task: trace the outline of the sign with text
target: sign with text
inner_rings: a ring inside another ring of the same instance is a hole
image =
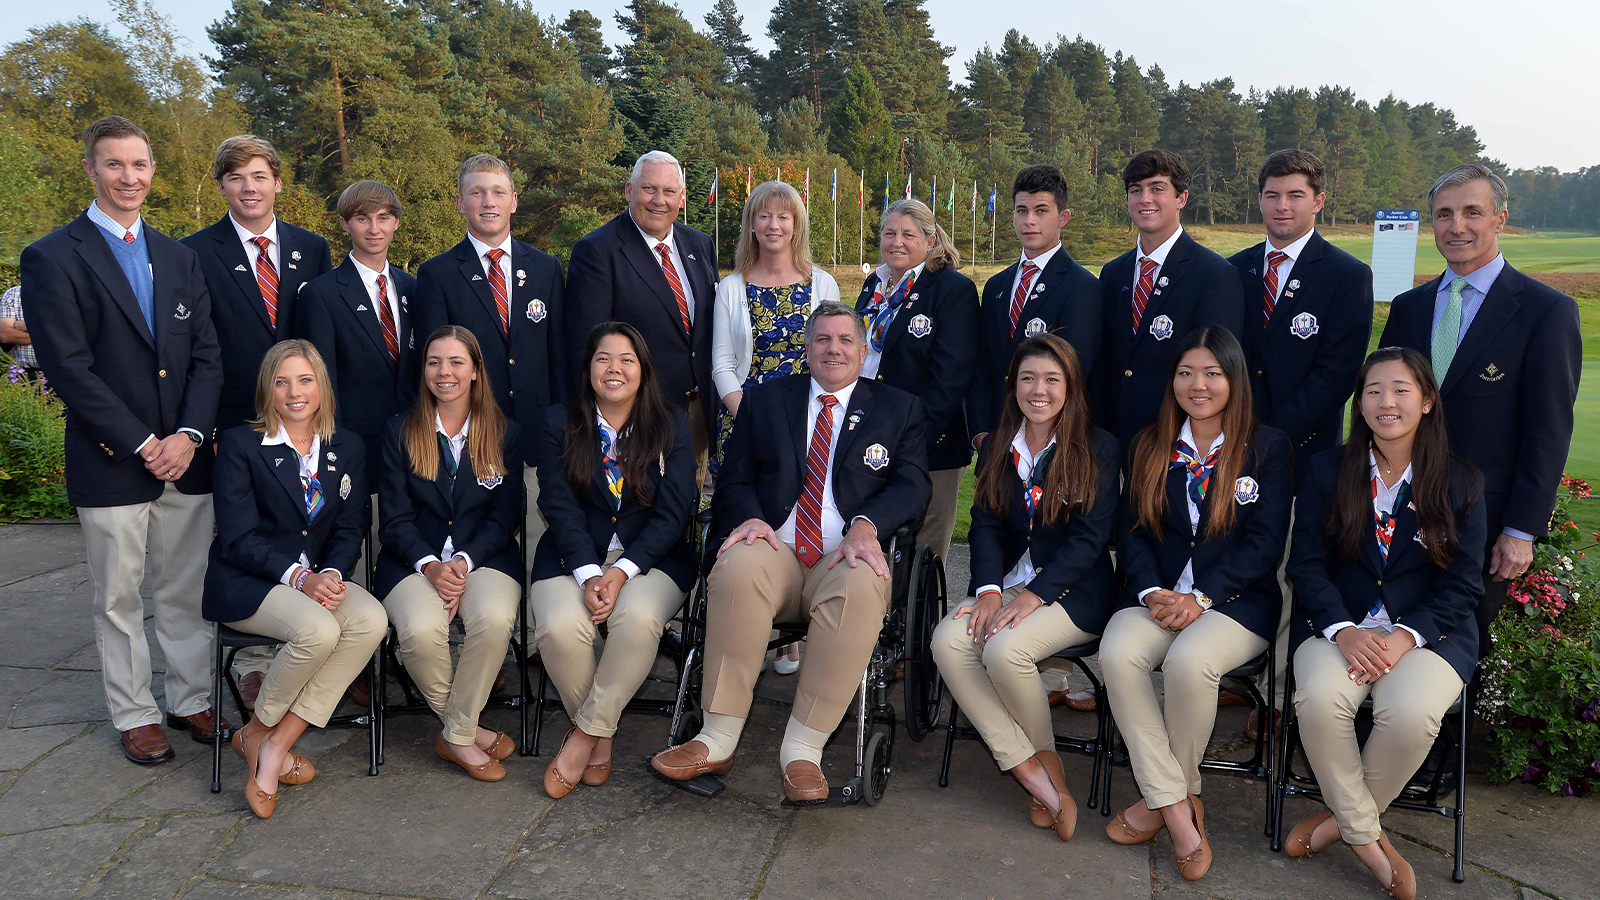
[[[1395,296],[1413,288],[1418,236],[1420,229],[1420,210],[1375,210],[1374,217],[1374,236],[1371,263],[1373,274],[1374,299],[1380,302],[1390,302]]]

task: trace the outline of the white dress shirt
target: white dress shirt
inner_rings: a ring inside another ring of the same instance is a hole
[[[308,479],[316,476],[320,454],[320,436],[314,433],[312,443],[308,453],[301,455],[294,447],[285,428],[281,424],[276,433],[270,436],[264,435],[261,442],[262,446],[282,445],[290,447],[297,459],[300,478]],[[308,557],[302,552],[298,560],[284,571],[279,580],[284,585],[291,586],[291,577],[296,568],[311,569]],[[324,484],[323,491],[326,504],[330,488]],[[333,572],[342,579],[342,573],[335,569],[324,569],[325,572]],[[301,501],[303,505],[304,499],[302,494]],[[326,505],[323,511],[328,512]]]
[[[1024,251],[1019,260],[1011,288],[1011,292],[1006,296],[1008,308],[1022,279],[1023,269],[1023,264],[1032,262],[1038,269],[1033,278],[1033,282],[1030,286],[1030,291],[1036,289],[1042,273],[1057,252],[1061,250],[1062,244],[1058,241],[1054,246],[1030,260]]]
[[[275,215],[266,229],[259,235],[254,234],[233,218],[230,211],[229,219],[244,247],[253,274],[258,271],[259,257],[262,252],[253,241],[258,236],[267,238],[269,242],[266,252],[274,271],[279,273],[281,281],[282,268],[280,264],[280,246],[278,236],[277,222]]]
[[[590,578],[603,575],[602,566],[595,564],[587,564],[574,570],[573,575],[581,588]],[[606,420],[596,407],[597,428],[610,435],[613,453],[621,453],[618,449],[618,431]],[[628,580],[640,574],[641,569],[637,564],[623,556],[617,560],[612,567],[623,571]],[[608,552],[626,550],[617,534],[613,533],[607,548]],[[625,493],[628,488],[624,485]]]
[[[1038,454],[1034,454],[1029,450],[1026,439],[1026,425],[1024,424],[1018,431],[1011,445],[1016,452],[1016,471],[1025,488],[1039,458],[1057,442],[1053,435],[1048,444]],[[974,596],[981,596],[987,592],[996,592],[1030,582],[1035,575],[1030,549],[1025,550],[1015,566],[1004,577],[1002,585],[988,584],[979,587]]]
[[[1176,594],[1190,593],[1194,589],[1193,556],[1181,572],[1176,584],[1170,589]],[[1201,511],[1186,488],[1184,494],[1192,533],[1198,533]],[[1187,417],[1178,438],[1192,448],[1196,445],[1190,422]],[[1207,450],[1198,456],[1202,460],[1222,446],[1225,440],[1225,433],[1219,433]],[[1148,594],[1161,588],[1157,586],[1142,589],[1139,594],[1141,605]],[[1219,485],[1210,485],[1208,491],[1220,489]],[[1207,609],[1202,613],[1211,611]]]
[[[1181,226],[1164,242],[1154,250],[1147,254],[1142,250],[1142,244],[1136,242],[1136,256],[1132,279],[1132,289],[1137,292],[1142,261],[1147,258],[1152,260],[1158,265],[1152,276],[1152,282],[1159,278],[1161,270],[1168,255],[1179,238],[1184,232]]]
[[[1279,248],[1274,245],[1269,237],[1263,249],[1262,265],[1263,278],[1266,272],[1267,259],[1272,252],[1282,252],[1288,257],[1276,266],[1277,280],[1277,293],[1273,300],[1281,298],[1290,276],[1293,266],[1315,232],[1314,228],[1285,247]]]
[[[1411,634],[1417,647],[1425,646],[1426,642],[1420,633],[1406,625],[1393,623],[1386,608],[1380,603],[1377,609],[1366,616],[1360,624],[1348,620],[1336,623],[1323,630],[1324,637],[1333,643],[1338,632],[1347,627],[1390,632],[1397,628],[1403,629]],[[1409,464],[1393,486],[1387,485],[1380,476],[1375,455],[1369,450],[1370,469],[1371,477],[1378,480],[1378,493],[1372,500],[1374,515],[1398,512],[1394,508],[1401,487],[1412,480],[1412,468]],[[1377,541],[1375,533],[1370,539]],[[1390,547],[1391,554],[1397,548]]]
[[[446,559],[461,559],[466,562],[468,574],[474,570],[475,566],[469,555],[462,551],[455,551],[453,545],[453,535],[447,536],[439,555],[427,555],[414,563],[414,570],[421,575],[426,565]],[[450,454],[458,467],[468,437],[470,425],[470,415],[464,422],[458,434],[451,436],[445,426],[436,410],[436,433],[444,435],[447,439]]]
[[[489,277],[490,261],[487,254],[494,248],[503,251],[498,264],[507,289],[508,325],[510,316],[509,310],[511,291],[515,283],[512,278],[512,239],[509,232],[504,240],[497,246],[488,245],[469,232],[468,237],[483,269],[485,278]]]
[[[842,389],[830,392],[812,378],[806,416],[806,428],[804,444],[808,455],[816,419],[823,406],[818,397],[829,392],[837,401],[829,413],[833,424],[832,437],[828,450],[819,521],[824,556],[833,553],[843,541],[845,524],[834,497],[833,491],[835,454],[850,400],[857,382],[853,381]],[[796,547],[797,517],[801,506],[797,501],[794,508],[777,532],[778,539],[792,548]]]
[[[663,241],[655,238],[647,233],[634,222],[635,226],[644,240],[651,255],[659,266],[660,256],[656,246],[664,243],[668,246],[672,262],[682,286],[688,311],[690,323],[694,325],[695,313],[695,305],[693,289],[684,264],[684,258],[676,246],[673,231],[669,231],[667,238]]]
[[[386,303],[390,309],[396,329],[397,342],[404,339],[399,333],[401,319],[395,280],[386,261],[381,271],[368,268],[352,255],[350,258],[363,284],[366,294],[373,302],[372,314],[378,321],[381,334],[382,320],[381,313],[377,307],[378,302]],[[377,280],[380,274],[385,277],[385,295],[382,299],[377,296]],[[406,349],[401,345],[400,350]]]
[[[902,275],[894,284],[893,288],[884,290],[892,270],[886,265],[881,265],[875,270],[879,287],[883,292],[882,297],[886,302],[907,278],[913,279],[912,291],[915,291],[914,280],[920,278],[926,265],[926,261],[915,266]],[[873,348],[870,339],[872,328],[869,324],[869,336],[866,359],[862,367],[861,378],[876,379],[881,363],[881,352]],[[909,296],[901,301],[901,309],[910,300]],[[873,308],[869,304],[868,309]]]

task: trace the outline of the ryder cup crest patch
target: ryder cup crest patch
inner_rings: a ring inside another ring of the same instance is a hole
[[[889,456],[887,450],[882,444],[874,443],[867,448],[864,455],[864,463],[875,472],[882,469],[889,464]]]
[[[1165,340],[1170,338],[1174,333],[1174,328],[1172,320],[1167,315],[1159,315],[1151,322],[1149,333],[1157,340]]]
[[[1319,332],[1319,325],[1316,317],[1309,313],[1302,313],[1292,318],[1290,327],[1291,333],[1302,340],[1308,339]]]
[[[481,477],[476,480],[478,484],[488,490],[492,490],[499,486],[504,480],[503,476],[499,475],[493,475],[491,476]]]
[[[1033,337],[1046,331],[1046,323],[1040,318],[1035,317],[1031,319],[1025,324],[1025,337]]]
[[[526,310],[526,317],[533,322],[541,322],[547,317],[547,310],[546,306],[542,300],[536,298],[529,301]]]
[[[929,335],[932,330],[931,318],[923,314],[918,314],[909,321],[907,331],[913,336],[919,338],[923,338]]]
[[[1236,480],[1235,487],[1236,501],[1241,505],[1255,502],[1259,497],[1259,485],[1252,477],[1242,476]]]
[[[352,489],[350,476],[346,474],[341,477],[340,486],[340,496],[341,500],[348,500]]]

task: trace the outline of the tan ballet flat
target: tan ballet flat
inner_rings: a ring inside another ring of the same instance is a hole
[[[1380,832],[1378,843],[1385,854],[1392,868],[1391,880],[1386,889],[1390,896],[1403,900],[1414,900],[1417,893],[1416,879],[1413,867],[1397,852],[1385,833]]]
[[[1192,882],[1200,879],[1207,873],[1211,865],[1213,857],[1204,824],[1204,807],[1199,797],[1190,795],[1194,823],[1200,837],[1200,843],[1196,850],[1186,855],[1176,857],[1180,872],[1185,879]]]
[[[1312,848],[1311,838],[1316,829],[1324,822],[1332,817],[1331,810],[1326,809],[1316,815],[1296,824],[1289,835],[1285,848],[1285,854],[1292,858],[1311,858],[1318,852]]]
[[[439,758],[460,768],[476,781],[495,782],[505,779],[507,773],[499,761],[492,758],[486,764],[476,765],[467,763],[457,758],[450,750],[442,734],[436,736],[435,753]]]
[[[503,761],[511,756],[515,751],[515,745],[509,736],[503,731],[497,733],[494,740],[489,747],[484,748],[484,752],[497,761]]]

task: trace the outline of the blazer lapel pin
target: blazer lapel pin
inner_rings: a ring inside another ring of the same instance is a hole
[[[516,270],[517,283],[517,287],[523,287],[525,284],[526,275],[525,270],[521,269]]]
[[[854,431],[862,416],[862,411],[858,409],[858,410],[852,412],[848,420],[848,425],[847,430]]]
[[[297,261],[301,259],[301,253],[297,250],[291,252],[291,260]]]
[[[243,272],[247,272],[249,270],[243,264],[239,264],[235,266],[235,271]]]
[[[483,280],[481,275],[474,274],[471,280],[475,282]]]

